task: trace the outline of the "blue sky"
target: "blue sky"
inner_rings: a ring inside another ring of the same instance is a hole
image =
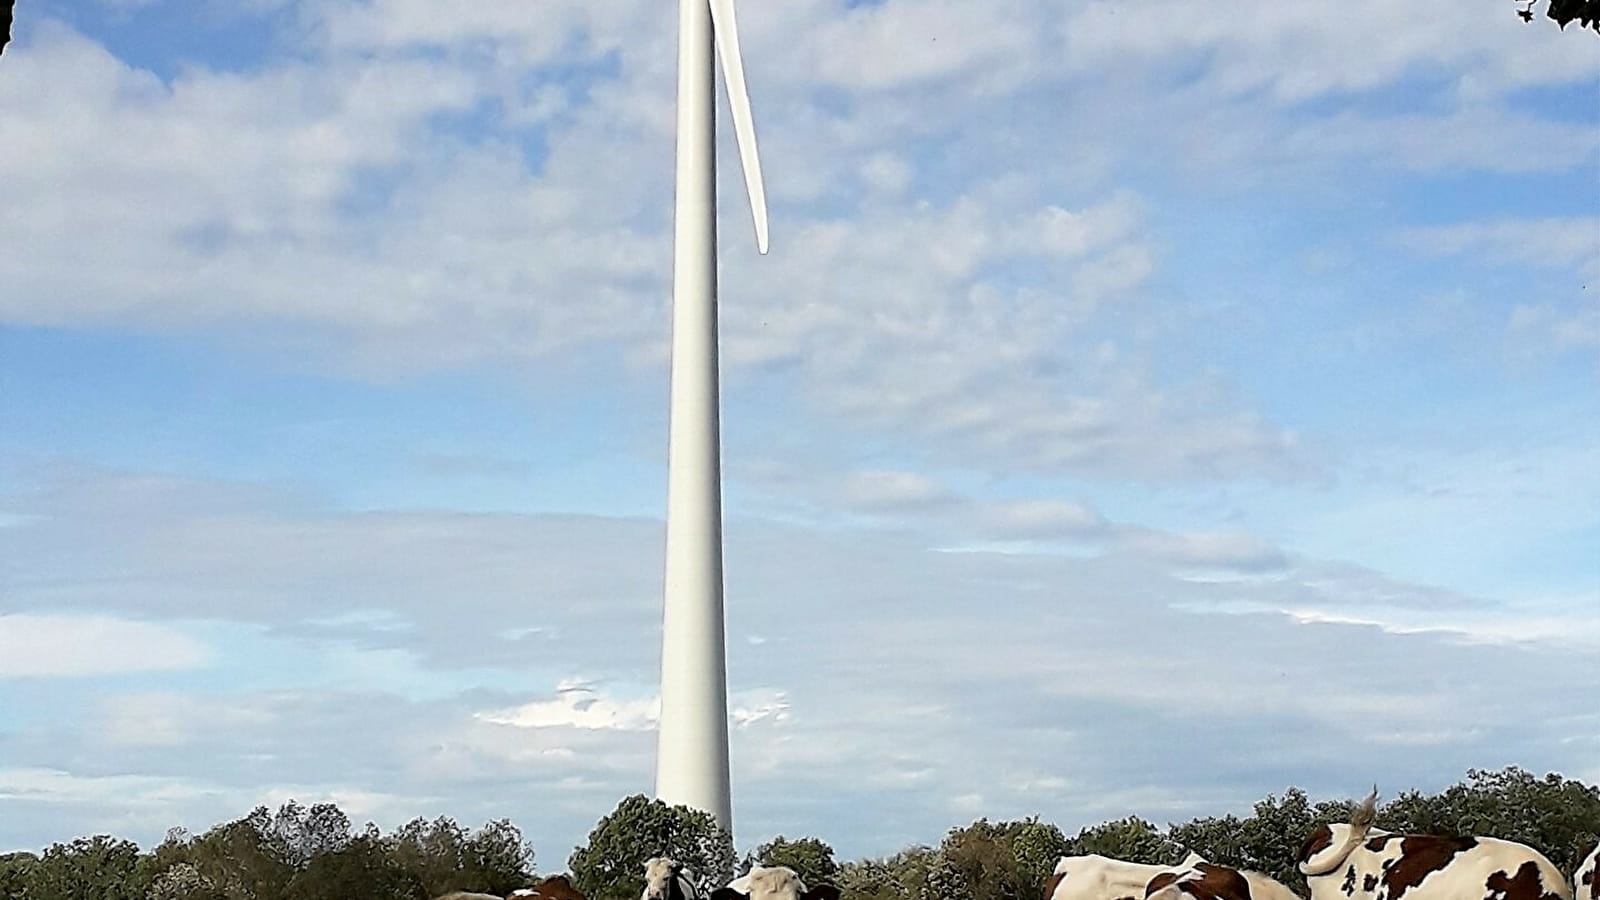
[[[847,857],[890,852],[974,819],[1039,814],[1070,829],[1134,813],[1161,823],[1236,810],[1293,784],[1323,796],[1448,786],[1470,769],[1515,765],[1600,782],[1600,348],[1599,59],[1592,37],[1438,0],[1403,10],[1372,0],[1237,3],[1224,15],[1175,0],[1132,6],[1070,0],[786,0],[740,8],[772,216],[772,254],[757,258],[729,145],[721,178],[727,564],[737,843],[746,848],[779,833],[821,835]],[[0,786],[0,850],[108,830],[149,844],[174,824],[198,831],[266,802],[331,800],[387,828],[417,815],[518,821],[550,871],[621,796],[651,789],[662,555],[674,44],[670,7],[634,0],[458,3],[447,16],[426,0],[25,1],[0,69]]]

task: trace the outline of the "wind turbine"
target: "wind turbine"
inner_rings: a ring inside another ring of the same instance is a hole
[[[726,666],[723,601],[717,314],[717,263],[714,53],[720,59],[754,219],[758,251],[766,254],[768,243],[766,204],[735,21],[733,0],[680,0],[677,140],[668,497],[660,718],[656,789],[657,799],[706,811],[731,833]]]

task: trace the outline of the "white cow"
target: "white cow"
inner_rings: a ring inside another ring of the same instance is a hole
[[[1043,889],[1043,900],[1141,900],[1150,881],[1160,874],[1181,872],[1204,860],[1197,854],[1192,853],[1178,866],[1149,865],[1123,861],[1096,854],[1060,858]]]
[[[840,893],[838,889],[830,885],[819,885],[809,889],[795,871],[787,867],[754,867],[748,874],[735,879],[727,886],[712,893],[710,900],[838,900]]]
[[[1238,869],[1205,862],[1199,862],[1181,872],[1157,875],[1148,885],[1144,900],[1244,900],[1302,900],[1290,888],[1262,873]]]
[[[1578,900],[1600,900],[1600,844],[1597,844],[1579,866],[1574,875],[1573,880],[1574,897]]]
[[[1320,826],[1308,836],[1299,853],[1299,868],[1310,886],[1312,900],[1512,900],[1572,900],[1564,875],[1534,849],[1514,842],[1490,838],[1394,834],[1374,828],[1377,795],[1375,790],[1353,814],[1350,823]]]
[[[703,896],[689,869],[676,861],[665,857],[654,857],[645,863],[646,885],[640,900],[700,900]]]

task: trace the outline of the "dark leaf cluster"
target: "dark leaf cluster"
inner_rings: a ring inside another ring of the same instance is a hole
[[[1546,16],[1557,23],[1562,30],[1570,23],[1577,20],[1582,28],[1591,29],[1600,35],[1600,0],[1547,0]],[[1525,22],[1531,22],[1534,16],[1534,10],[1540,0],[1518,0],[1528,4],[1517,12]]]

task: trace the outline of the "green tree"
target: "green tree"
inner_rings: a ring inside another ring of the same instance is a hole
[[[1069,854],[1070,844],[1058,827],[1053,824],[1042,822],[1036,817],[1003,823],[1002,828],[1009,839],[1018,874],[1026,888],[1028,898],[1039,897],[1044,883],[1052,873],[1059,858]]]
[[[644,862],[655,856],[668,856],[688,866],[703,885],[722,885],[731,879],[736,857],[730,835],[708,813],[635,795],[623,799],[612,813],[601,819],[582,846],[575,849],[568,862],[577,887],[591,900],[632,900],[640,894]]]
[[[875,859],[864,859],[843,863],[837,878],[837,885],[841,890],[843,900],[903,900],[905,894],[895,878],[894,872],[886,861]]]
[[[313,855],[304,868],[291,879],[283,895],[284,900],[423,900],[429,896],[418,876],[402,867],[390,854],[390,845],[381,838],[375,827],[369,826],[365,833],[345,841],[340,847]]]
[[[965,828],[953,829],[939,846],[939,858],[930,869],[931,885],[936,894],[956,895],[984,900],[1035,900],[1058,859],[1070,849],[1070,843],[1056,826],[1042,822],[1035,818],[992,823],[981,818]]]
[[[0,900],[28,900],[28,887],[31,882],[32,874],[39,861],[38,855],[27,852],[0,853]]]
[[[964,828],[952,829],[941,844],[939,850],[940,858],[931,870],[931,885],[939,896],[968,898],[978,900],[1032,900],[1013,853],[1010,836],[1003,826],[981,819]]]
[[[344,847],[351,839],[351,824],[348,818],[335,804],[324,803],[305,808],[293,799],[282,805],[269,822],[263,835],[264,843],[275,857],[293,869],[302,869],[318,856],[334,852]]]
[[[399,827],[390,837],[391,856],[401,868],[414,874],[424,886],[429,896],[436,896],[456,889],[480,889],[475,884],[469,888],[465,881],[468,833],[452,819],[442,816],[430,822],[418,817]]]
[[[944,863],[942,852],[934,848],[918,845],[905,849],[883,860],[869,860],[845,864],[841,868],[838,885],[843,897],[852,900],[939,900],[935,886],[939,880],[938,870]]]
[[[164,874],[175,867],[185,865],[193,868],[193,847],[194,837],[180,826],[168,830],[162,842],[139,859],[138,868],[142,878],[153,890]],[[187,876],[175,876],[181,880]]]
[[[795,871],[808,887],[836,883],[840,868],[834,858],[834,850],[830,845],[819,839],[809,837],[791,840],[779,835],[772,840],[759,846],[746,859],[742,869],[746,871],[755,866],[785,866]]]
[[[430,822],[418,817],[399,828],[389,837],[390,855],[401,868],[414,874],[424,886],[429,896],[436,896],[455,889],[504,894],[529,883],[533,878],[533,848],[525,842],[519,829],[508,820],[493,821],[471,835],[449,817],[440,817]]]
[[[1174,845],[1201,855],[1212,862],[1262,872],[1304,893],[1307,889],[1297,867],[1299,845],[1317,825],[1346,820],[1351,809],[1343,800],[1312,804],[1303,790],[1291,787],[1280,798],[1270,795],[1255,804],[1252,816],[1242,820],[1230,814],[1219,818],[1207,817],[1169,828],[1169,838]]]
[[[190,844],[191,862],[205,878],[218,888],[227,900],[257,900],[280,897],[295,873],[295,869],[278,855],[280,848],[270,836],[273,818],[265,806],[260,806],[243,818],[214,827]]]
[[[178,862],[165,869],[153,879],[147,891],[145,900],[226,900],[224,893],[192,864],[187,862]]]
[[[1070,843],[1071,855],[1101,854],[1108,857],[1146,864],[1176,864],[1185,854],[1183,848],[1165,835],[1152,824],[1135,815],[1126,818],[1083,829]]]
[[[534,848],[524,839],[520,830],[506,818],[489,822],[470,837],[466,845],[467,870],[473,877],[473,883],[484,885],[481,889],[491,894],[506,894],[531,882],[534,876]]]
[[[139,848],[131,842],[106,835],[99,835],[54,844],[46,850],[28,875],[27,900],[143,900],[145,886],[138,871]]]

